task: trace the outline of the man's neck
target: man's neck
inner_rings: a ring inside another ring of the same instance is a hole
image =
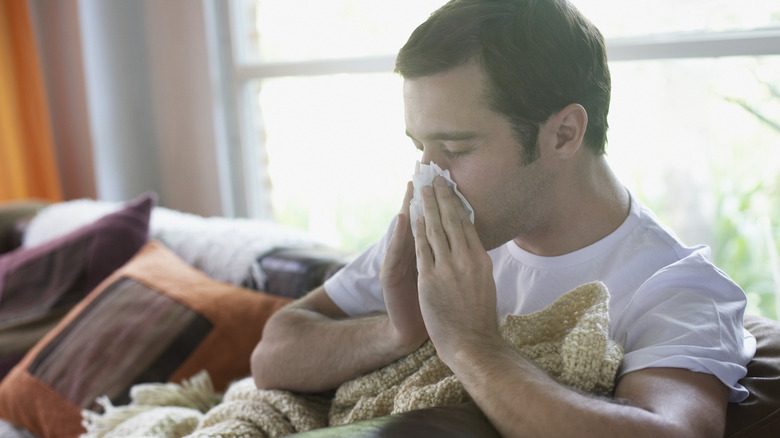
[[[559,196],[555,202],[557,206],[551,218],[543,225],[532,232],[514,239],[515,244],[531,253],[542,256],[559,256],[573,252],[597,242],[615,231],[627,218],[630,208],[630,197],[628,192],[613,173],[603,157],[598,157],[590,163],[590,168],[570,180],[569,187],[565,190],[558,190]]]

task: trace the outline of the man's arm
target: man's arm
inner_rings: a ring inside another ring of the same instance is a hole
[[[423,189],[424,220],[417,223],[417,259],[419,275],[418,283],[420,306],[427,330],[440,358],[449,366],[471,396],[504,436],[597,437],[621,436],[642,437],[721,437],[723,433],[728,392],[726,387],[714,376],[671,368],[648,369],[629,373],[618,382],[614,400],[601,399],[582,394],[560,384],[534,365],[499,336],[496,310],[496,290],[492,275],[492,262],[482,247],[473,225],[469,222],[451,190],[436,180],[433,189]]]
[[[551,437],[687,437],[723,437],[728,390],[715,376],[680,369],[664,368],[639,370],[628,374],[618,382],[614,400],[585,395],[559,384],[507,345],[500,350],[463,352],[458,359],[448,362],[471,396],[504,437],[536,436]]]
[[[384,315],[359,318],[348,318],[329,297],[321,285],[308,295],[276,312],[266,323],[261,341],[254,350],[251,360],[252,373],[257,386],[264,389],[283,389],[308,392],[316,392],[332,389],[345,381],[382,366],[396,358],[387,333],[388,318]]]
[[[414,254],[414,243],[409,225],[409,202],[412,196],[412,187],[410,182],[381,268],[380,279],[387,313],[355,318],[348,317],[330,298],[322,286],[306,296],[276,312],[266,323],[261,341],[254,350],[251,360],[252,373],[259,388],[316,392],[332,389],[346,381],[384,366],[417,349],[428,337],[420,312],[417,294],[417,281]]]

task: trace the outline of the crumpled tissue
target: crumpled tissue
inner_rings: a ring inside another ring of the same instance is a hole
[[[435,176],[442,176],[449,186],[459,198],[470,221],[474,224],[474,210],[466,199],[458,189],[456,183],[451,179],[449,170],[442,170],[438,165],[433,162],[429,165],[423,164],[417,161],[415,168],[415,173],[412,178],[413,186],[413,197],[410,202],[410,214],[411,226],[413,234],[416,237],[415,225],[418,217],[423,216],[422,195],[422,188],[425,186],[431,186]]]

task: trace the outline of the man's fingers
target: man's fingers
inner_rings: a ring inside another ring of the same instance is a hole
[[[415,245],[417,268],[418,272],[428,272],[433,265],[434,260],[433,258],[433,254],[426,235],[426,220],[424,216],[417,219],[417,223],[411,225],[416,227],[415,234],[416,232],[416,240]]]
[[[400,213],[396,216],[396,220],[386,254],[383,262],[383,266],[388,268],[401,266],[404,260],[412,256],[414,242],[411,234],[409,205],[410,201],[413,196],[413,187],[411,181],[407,185],[407,189],[405,194]]]
[[[449,247],[453,253],[468,249],[467,241],[464,235],[464,225],[463,220],[468,221],[461,202],[452,188],[447,185],[443,177],[437,177],[434,181],[434,190],[436,195],[441,225],[448,239]]]
[[[400,251],[403,247],[408,227],[408,216],[401,214],[397,214],[396,221],[388,248],[388,253],[400,253]]]
[[[410,239],[410,217],[409,206],[413,193],[413,187],[411,181],[407,183],[407,188],[400,213],[396,216],[396,221],[388,248],[386,257],[391,257],[395,261],[403,256],[403,250],[408,240],[409,244],[413,243]]]
[[[423,198],[424,230],[428,244],[431,248],[434,258],[441,257],[450,252],[447,233],[443,226],[440,211],[439,202],[437,198],[433,187],[427,186],[422,189]]]
[[[413,185],[412,181],[407,181],[407,187],[403,201],[401,210],[400,212],[410,218],[410,203],[413,196]],[[413,226],[416,224],[410,224]]]

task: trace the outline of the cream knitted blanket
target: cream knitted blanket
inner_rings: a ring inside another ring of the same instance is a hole
[[[470,400],[468,395],[451,371],[437,356],[432,344],[428,342],[417,351],[385,367],[343,384],[332,398],[272,390],[258,390],[250,377],[233,383],[222,397],[215,392],[207,374],[202,373],[181,384],[137,384],[131,391],[132,402],[126,406],[114,407],[105,397],[98,401],[105,409],[103,414],[83,411],[84,425],[87,431],[81,438],[137,437],[279,437],[299,432],[428,407],[455,404]],[[506,317],[500,324],[501,335],[524,355],[560,382],[583,392],[604,395],[611,393],[623,353],[621,347],[608,337],[609,316],[608,311],[609,294],[605,286],[597,282],[581,286],[569,292],[541,311],[527,315]]]

